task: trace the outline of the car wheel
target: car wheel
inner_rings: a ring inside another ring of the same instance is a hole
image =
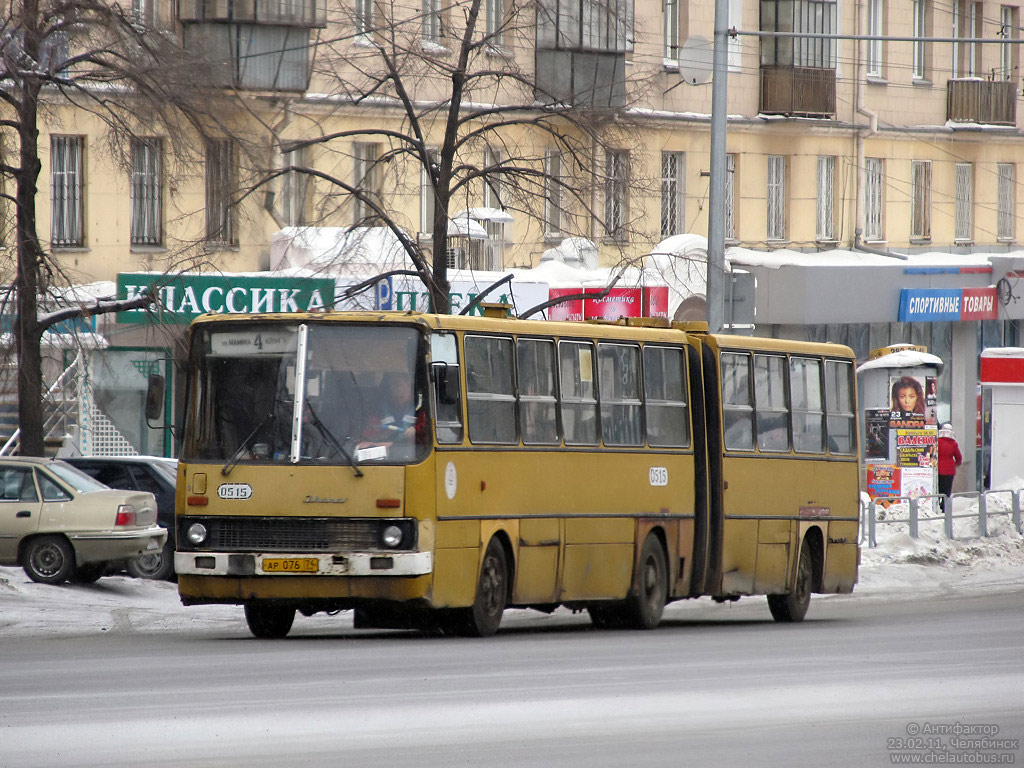
[[[30,579],[39,583],[58,585],[73,577],[75,570],[75,555],[71,545],[63,536],[47,535],[32,539],[25,547],[22,560],[22,567]]]
[[[132,577],[155,580],[166,580],[172,577],[174,572],[173,568],[174,550],[173,544],[168,541],[159,551],[144,554],[126,563],[126,570]]]

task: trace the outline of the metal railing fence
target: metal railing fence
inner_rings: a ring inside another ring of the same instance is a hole
[[[861,503],[860,543],[872,547],[877,546],[877,525],[906,524],[911,538],[919,538],[921,522],[942,521],[944,534],[947,539],[969,538],[955,535],[954,520],[972,519],[977,522],[977,537],[989,537],[989,518],[1008,516],[1017,534],[1024,535],[1022,524],[1022,512],[1024,489],[1008,489],[977,492],[959,492],[946,496],[939,494],[915,496],[892,496],[880,497]],[[978,505],[961,505],[959,513],[955,508],[955,499],[975,499]],[[1003,497],[1009,497],[1009,504],[1005,506],[995,503]],[[886,515],[880,519],[879,509],[885,510]],[[905,503],[906,515],[902,514]]]

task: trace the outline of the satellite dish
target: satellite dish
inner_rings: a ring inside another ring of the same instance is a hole
[[[707,83],[711,78],[713,70],[713,59],[714,47],[713,42],[698,36],[690,36],[680,49],[678,59],[679,73],[682,79],[689,84],[694,85]]]

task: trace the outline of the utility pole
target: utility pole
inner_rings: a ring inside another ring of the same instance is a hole
[[[712,81],[712,104],[710,150],[710,172],[707,250],[707,281],[706,296],[708,325],[711,332],[720,332],[724,327],[725,281],[724,257],[726,162],[727,93],[728,15],[728,0],[715,0]]]

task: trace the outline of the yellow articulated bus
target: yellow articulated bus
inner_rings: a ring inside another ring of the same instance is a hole
[[[704,324],[578,323],[510,319],[499,307],[479,317],[373,312],[205,316],[193,321],[177,502],[176,571],[184,604],[239,603],[256,637],[284,637],[297,614],[353,609],[356,627],[411,628],[487,637],[497,630],[506,607],[587,609],[595,625],[654,628],[668,602],[707,595],[721,601],[763,594],[776,621],[801,621],[813,593],[852,592],[858,570],[858,453],[853,353],[845,346],[708,334]]]

